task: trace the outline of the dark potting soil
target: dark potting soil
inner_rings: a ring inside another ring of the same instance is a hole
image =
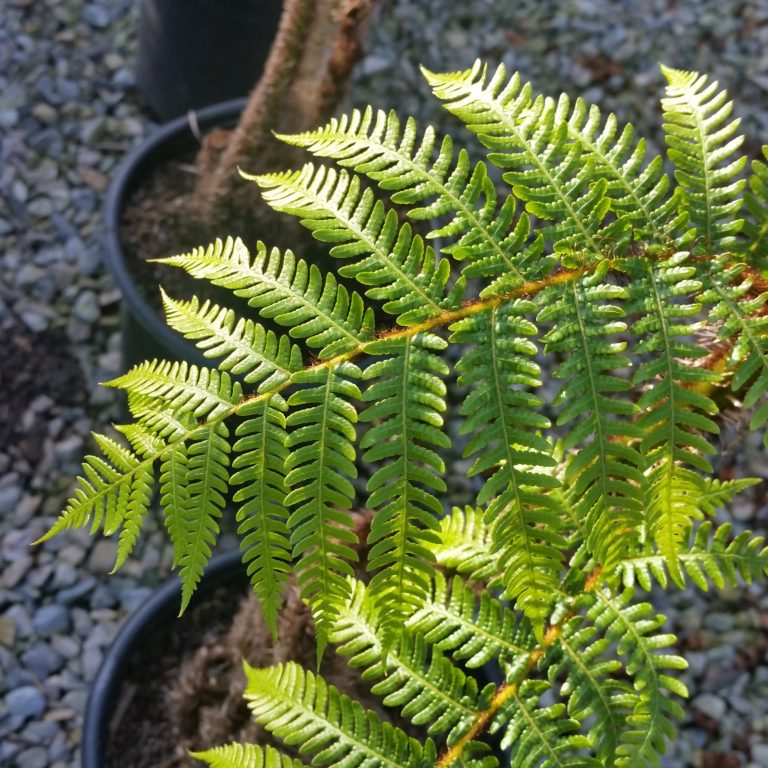
[[[203,645],[216,642],[225,634],[246,591],[246,584],[236,582],[234,588],[219,587],[204,600],[196,601],[180,619],[171,617],[154,631],[131,659],[110,722],[107,743],[105,768],[166,768],[197,765],[183,750],[182,734],[169,705],[171,693],[178,684],[184,663]]]
[[[55,406],[70,406],[82,403],[85,398],[85,383],[79,362],[71,352],[67,338],[62,330],[50,329],[40,333],[33,333],[20,323],[15,323],[0,333],[0,386],[0,446],[17,445],[27,459],[34,464],[39,460],[48,426],[45,418],[37,418],[27,425],[23,416],[34,399],[42,395],[49,397]]]

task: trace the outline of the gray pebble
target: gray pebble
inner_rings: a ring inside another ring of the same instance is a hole
[[[48,760],[48,753],[46,749],[40,746],[36,746],[19,753],[16,758],[16,762],[17,768],[45,768],[49,765]]]
[[[11,714],[21,718],[39,717],[45,709],[45,697],[35,686],[29,685],[25,685],[9,692],[6,697],[6,704]]]
[[[21,659],[25,666],[37,677],[42,680],[60,669],[63,662],[60,656],[47,644],[40,642],[28,650],[23,653]]]
[[[31,744],[47,744],[54,739],[60,730],[59,726],[55,722],[46,720],[40,720],[28,724],[22,733],[22,737]]]
[[[81,577],[78,581],[65,589],[59,591],[57,597],[57,601],[65,606],[76,602],[80,600],[93,590],[97,580],[90,576]]]
[[[762,768],[768,768],[768,743],[757,743],[752,745],[752,761]]]
[[[99,319],[101,314],[97,297],[93,291],[87,290],[79,294],[73,306],[73,313],[75,317],[85,323],[94,323]]]
[[[68,635],[56,635],[51,640],[51,645],[54,650],[65,659],[70,660],[76,657],[80,650],[80,644],[76,639]]]
[[[119,596],[120,602],[123,608],[129,612],[133,612],[147,601],[152,594],[153,590],[147,587],[138,587],[122,591]]]
[[[76,434],[72,434],[57,442],[53,451],[61,465],[68,465],[79,462],[82,457],[84,449],[84,441],[82,437]]]
[[[33,619],[33,625],[36,631],[42,636],[47,636],[67,632],[70,625],[70,619],[67,609],[63,606],[55,604],[50,604],[44,606],[37,611]]]
[[[108,26],[110,22],[110,15],[104,7],[94,4],[88,4],[83,11],[83,17],[86,22],[93,27],[98,29],[102,29]]]
[[[721,633],[727,632],[734,628],[736,622],[735,617],[732,613],[713,612],[706,615],[703,622],[703,626],[716,632]]]
[[[102,539],[98,540],[92,550],[88,560],[88,567],[91,572],[98,575],[109,573],[114,566],[117,552],[117,541],[113,539]]]
[[[29,614],[23,605],[18,604],[12,606],[5,611],[4,616],[14,623],[16,634],[22,638],[26,638],[33,634],[34,628]]]
[[[15,485],[0,486],[0,515],[5,516],[11,513],[20,501],[23,495],[23,489]]]
[[[726,711],[727,706],[725,701],[721,698],[711,693],[703,693],[692,700],[692,706],[697,709],[703,714],[711,718],[716,721],[720,721],[723,717]]]

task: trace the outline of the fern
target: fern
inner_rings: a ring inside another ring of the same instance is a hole
[[[317,765],[492,767],[499,761],[485,741],[496,733],[515,768],[657,766],[681,716],[685,687],[674,675],[685,666],[663,621],[635,590],[690,584],[703,590],[757,580],[768,573],[765,538],[706,520],[757,479],[718,480],[712,469],[723,402],[750,410],[750,429],[764,432],[768,418],[768,292],[761,272],[767,252],[768,170],[755,160],[747,186],[736,121],[726,94],[702,75],[665,68],[664,125],[673,176],[630,127],[581,100],[537,94],[519,75],[479,64],[464,72],[425,75],[436,96],[477,138],[481,159],[413,120],[368,108],[286,140],[321,159],[298,170],[248,176],[275,210],[295,217],[328,248],[344,281],[287,251],[229,238],[162,260],[245,300],[254,312],[245,318],[224,305],[162,296],[169,324],[201,348],[211,367],[161,361],[144,362],[109,384],[126,392],[133,422],[115,427],[128,444],[100,435],[65,509],[45,537],[80,525],[118,537],[117,567],[130,556],[156,490],[187,606],[210,556],[222,517],[232,507],[251,584],[274,634],[285,588],[294,580],[314,617],[319,658],[330,641],[391,708],[426,736],[414,739],[295,664],[248,672],[248,701],[258,721]],[[227,745],[197,755],[212,766],[283,767],[300,763],[257,745]],[[458,449],[476,493],[471,505],[449,512],[449,449]],[[360,548],[350,511],[363,504],[372,510],[367,563],[356,565]],[[502,670],[499,686],[478,681],[478,669]],[[466,395],[455,410],[449,383],[453,375]],[[560,384],[556,395],[543,382],[550,370]],[[501,169],[501,182],[493,183],[488,163]]]

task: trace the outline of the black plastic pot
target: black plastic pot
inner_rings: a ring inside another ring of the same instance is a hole
[[[91,688],[85,712],[81,748],[82,768],[106,768],[106,752],[112,719],[131,658],[159,627],[169,625],[176,620],[181,598],[181,589],[178,577],[174,577],[162,586],[153,596],[130,617],[107,652]],[[210,563],[190,604],[190,609],[220,587],[228,586],[245,592],[247,577],[238,550],[215,557]]]
[[[180,360],[203,364],[205,359],[198,348],[168,327],[160,313],[151,306],[138,286],[134,275],[128,267],[120,237],[120,228],[124,210],[131,194],[158,165],[199,145],[199,140],[193,130],[189,119],[185,116],[162,126],[142,144],[128,154],[117,170],[107,193],[104,209],[104,261],[114,278],[122,294],[123,365],[126,369],[144,360],[154,358]],[[235,124],[245,104],[244,100],[238,99],[201,110],[195,114],[197,128],[203,134],[217,127],[229,128]]]
[[[259,79],[276,32],[282,8],[282,0],[140,0],[138,32],[137,88],[141,102],[162,121],[170,120],[188,111],[247,95]]]

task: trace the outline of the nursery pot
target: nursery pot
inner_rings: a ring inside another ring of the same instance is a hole
[[[257,83],[274,39],[282,9],[282,0],[141,0],[139,8],[137,68],[137,86],[140,101],[162,121],[168,121],[191,110],[247,95]]]
[[[164,585],[128,619],[105,656],[91,688],[85,712],[81,747],[82,755],[82,768],[108,768],[107,751],[113,728],[113,718],[117,718],[130,666],[142,646],[149,644],[161,651],[165,637],[169,637],[175,631],[183,631],[183,619],[177,618],[181,597],[180,579],[176,575]],[[227,588],[239,596],[245,594],[248,581],[239,551],[233,551],[213,558],[195,593],[185,616],[196,606],[210,599],[219,588]]]
[[[179,360],[203,364],[205,359],[198,348],[166,325],[161,313],[151,306],[138,286],[135,275],[129,267],[120,234],[121,223],[126,205],[132,193],[145,182],[152,170],[175,156],[180,156],[198,146],[199,140],[193,130],[193,126],[203,134],[217,127],[229,128],[236,124],[245,103],[241,98],[199,110],[192,122],[186,115],[161,127],[144,142],[128,154],[116,171],[107,193],[104,210],[104,260],[122,294],[121,320],[123,343],[122,353],[124,370],[144,360],[153,358]],[[157,290],[157,285],[152,285],[151,290]]]

